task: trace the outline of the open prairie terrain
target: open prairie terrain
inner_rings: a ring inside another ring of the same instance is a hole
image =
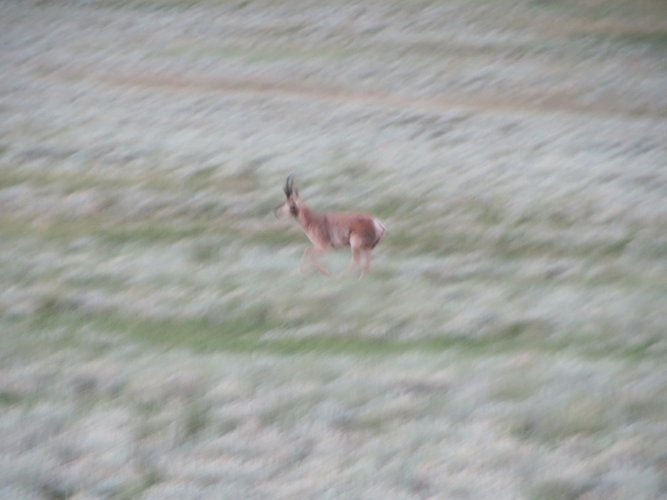
[[[5,0],[0,7],[0,498],[234,498],[654,499],[667,497],[667,7],[661,0],[449,0],[88,0]],[[297,272],[307,240],[297,227],[273,218],[287,174],[294,173],[302,196],[316,209],[368,211],[383,219],[389,231],[375,254],[374,272],[363,281],[340,275],[350,260],[346,251],[324,259],[335,278]]]

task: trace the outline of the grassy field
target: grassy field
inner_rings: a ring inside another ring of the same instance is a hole
[[[167,0],[9,1],[0,3],[0,313],[0,498],[240,498],[667,499],[667,24],[667,7],[660,0],[382,1],[355,2]],[[297,270],[307,240],[297,227],[275,219],[271,210],[283,201],[282,184],[294,172],[302,196],[314,209],[371,211],[387,224],[387,236],[376,252],[373,273],[362,281],[342,274],[351,257],[345,251],[325,257],[333,278]]]

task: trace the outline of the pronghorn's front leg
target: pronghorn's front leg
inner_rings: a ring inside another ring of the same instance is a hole
[[[328,251],[326,249],[318,247],[308,247],[304,252],[302,259],[308,257],[311,262],[320,272],[326,276],[330,276],[330,273],[320,264],[317,257],[324,254]],[[303,269],[303,266],[300,267]]]
[[[361,244],[361,239],[355,235],[350,236],[350,246],[352,253],[352,261],[346,272],[348,274],[352,273],[356,267],[360,266],[361,262],[361,255],[362,251]]]

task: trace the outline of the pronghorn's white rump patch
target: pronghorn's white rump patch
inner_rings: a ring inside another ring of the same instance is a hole
[[[376,245],[381,241],[384,236],[386,229],[385,225],[378,219],[377,218],[373,218],[373,222],[375,230],[376,238],[374,244],[375,245]]]

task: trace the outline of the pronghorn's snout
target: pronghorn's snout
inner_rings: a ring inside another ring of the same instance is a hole
[[[274,214],[276,218],[280,219],[284,219],[289,212],[288,206],[287,202],[279,206],[274,209]]]

